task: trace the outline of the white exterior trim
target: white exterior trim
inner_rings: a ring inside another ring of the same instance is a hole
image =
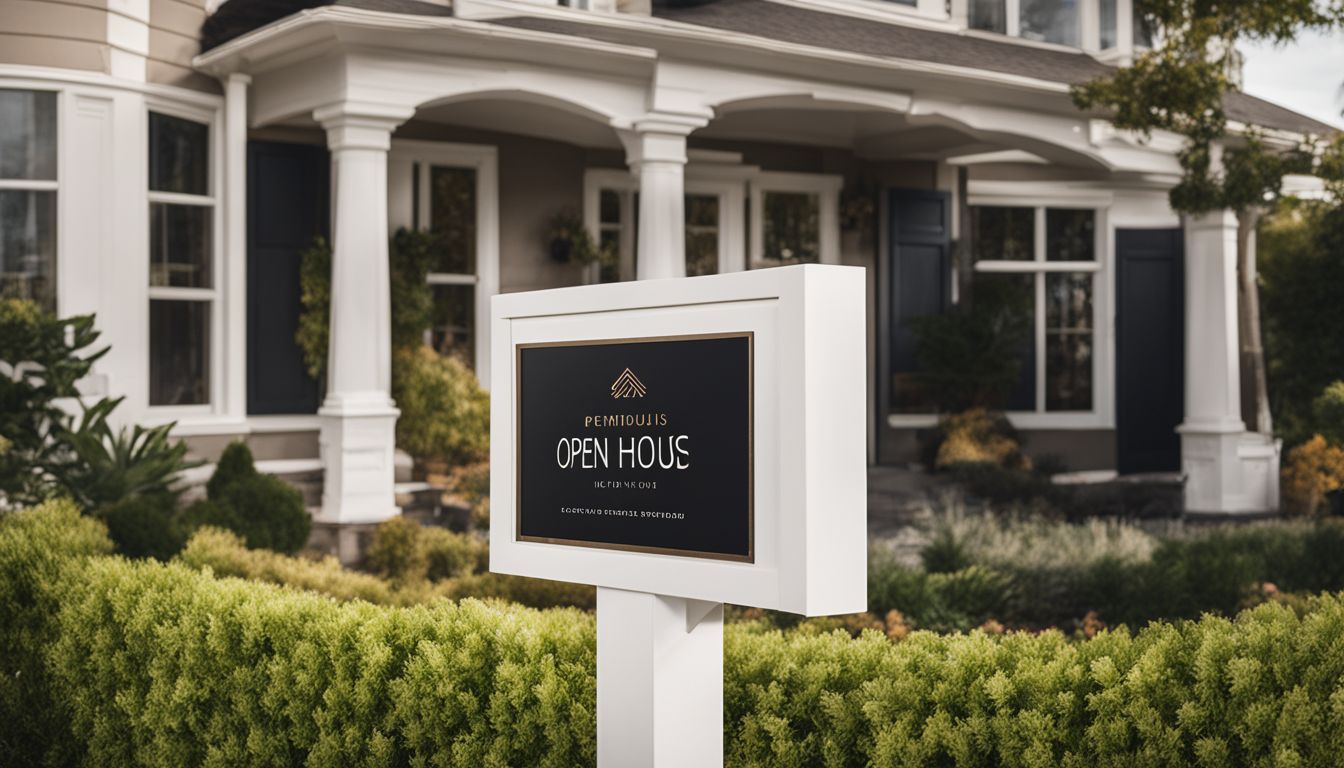
[[[47,67],[0,64],[0,88],[57,92],[57,180],[42,185],[57,190],[56,303],[59,315],[97,313],[98,346],[111,346],[111,351],[96,363],[85,393],[126,397],[113,416],[115,424],[180,422],[175,434],[226,420],[238,423],[245,417],[242,390],[235,400],[233,378],[222,371],[245,371],[245,351],[242,344],[226,349],[224,327],[235,318],[226,306],[232,286],[224,281],[226,257],[222,244],[223,97],[192,90],[116,78],[102,73]],[[204,122],[210,128],[210,194],[189,202],[213,201],[215,212],[212,228],[213,295],[210,405],[179,407],[148,407],[149,334],[147,305],[153,292],[149,284],[148,208],[151,196],[174,197],[148,190],[148,114],[151,110]]]
[[[141,198],[144,202],[142,221],[145,234],[149,231],[150,203],[160,202],[182,205],[209,206],[211,210],[211,286],[203,289],[175,288],[149,285],[148,272],[151,246],[146,235],[141,258],[145,265],[145,382],[144,391],[145,417],[147,421],[189,420],[201,417],[241,418],[245,413],[227,413],[226,405],[236,400],[235,407],[243,405],[244,395],[231,396],[230,387],[238,385],[226,373],[245,368],[246,353],[243,344],[229,350],[226,344],[228,324],[232,321],[224,294],[231,269],[225,245],[225,225],[221,201],[224,196],[224,125],[222,105],[209,109],[152,96],[146,96],[141,116],[142,128]],[[209,321],[208,394],[207,403],[185,406],[154,406],[148,402],[150,360],[148,314],[148,300],[210,301]],[[154,191],[149,188],[149,117],[151,112],[205,124],[208,129],[208,196]],[[245,325],[245,316],[236,320]]]
[[[759,171],[754,167],[740,164],[740,156],[720,157],[723,153],[708,153],[690,150],[685,173],[684,191],[685,195],[714,195],[719,202],[718,247],[718,274],[739,271],[746,269],[745,252],[746,226],[744,210],[747,197],[747,182]],[[602,190],[614,190],[621,196],[620,274],[623,280],[634,279],[634,249],[633,226],[636,214],[631,198],[639,188],[638,180],[629,171],[607,168],[588,168],[584,174],[583,213],[584,224],[596,242],[600,239],[602,224],[600,220],[600,195]],[[585,270],[584,278],[587,283],[597,283],[597,269],[594,265]],[[722,160],[736,160],[739,164],[728,164]]]
[[[750,181],[751,239],[748,266],[762,260],[764,253],[763,232],[764,196],[766,192],[798,193],[815,194],[819,200],[819,218],[818,227],[820,264],[840,264],[839,195],[844,179],[836,175],[801,173],[786,173],[763,171],[754,175]]]
[[[428,173],[420,173],[419,213],[412,213],[411,167],[416,162],[473,169],[476,173],[476,274],[474,280],[465,275],[432,275],[430,284],[475,284],[474,368],[482,386],[489,389],[489,336],[490,332],[489,311],[490,297],[499,292],[500,269],[499,234],[498,152],[495,146],[443,142],[393,139],[388,164],[389,188],[388,219],[389,235],[401,227],[410,228],[417,219],[423,224],[428,220]]]

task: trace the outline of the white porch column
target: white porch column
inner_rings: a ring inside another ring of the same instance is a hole
[[[226,326],[224,336],[225,358],[230,363],[224,377],[223,410],[231,420],[242,421],[246,419],[247,353],[246,347],[247,285],[246,271],[247,267],[246,239],[247,231],[247,122],[249,75],[231,72],[225,79],[224,150],[224,218]]]
[[[394,502],[394,428],[398,412],[390,396],[391,360],[389,275],[387,229],[387,158],[392,130],[414,111],[340,103],[316,110],[313,117],[325,128],[332,159],[334,198],[331,310],[326,398],[319,412],[321,419],[320,451],[325,473],[322,506],[318,521],[334,523],[366,523],[387,519],[400,513]]]
[[[632,171],[639,177],[639,224],[637,248],[636,277],[640,279],[685,277],[684,218],[684,169],[687,161],[686,138],[691,131],[706,124],[704,119],[691,116],[654,114],[636,123],[633,136],[627,140],[627,159]]]
[[[1237,286],[1237,220],[1233,212],[1224,210],[1185,218],[1185,419],[1180,427],[1185,510],[1192,513],[1270,512],[1277,508],[1277,450],[1269,437],[1247,433],[1240,415],[1240,382]]]

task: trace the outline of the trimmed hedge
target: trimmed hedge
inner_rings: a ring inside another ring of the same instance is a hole
[[[52,501],[30,510],[0,514],[0,723],[0,766],[40,765],[46,755],[54,765],[73,761],[63,698],[55,693],[47,674],[43,651],[60,636],[55,613],[70,590],[67,577],[80,573],[79,562],[90,556],[110,554],[113,547],[103,523],[80,514],[72,502]]]
[[[193,571],[181,565],[86,556],[105,551],[105,539],[63,548],[50,544],[61,529],[52,510],[0,520],[0,601],[5,659],[46,659],[44,699],[66,709],[33,710],[32,699],[0,698],[8,739],[17,716],[50,719],[6,744],[5,764],[36,764],[47,747],[58,761],[72,749],[94,765],[592,765],[595,753],[594,621],[575,610],[538,611],[466,600],[405,608],[380,607]],[[1058,632],[938,635],[920,631],[895,644],[872,631],[861,636],[771,631],[759,623],[730,625],[725,637],[725,733],[728,765],[1088,766],[1332,766],[1344,752],[1344,599],[1324,595],[1300,609],[1273,602],[1228,618],[1152,625],[1135,635],[1121,629],[1074,643]],[[51,628],[42,636],[12,632],[16,604],[24,623]],[[23,600],[34,589],[61,599]]]
[[[989,519],[937,537],[924,552],[927,571],[902,564],[877,546],[869,560],[868,610],[879,617],[896,608],[919,629],[966,630],[993,619],[1016,628],[1071,627],[1091,613],[1110,626],[1125,624],[1136,628],[1155,620],[1195,619],[1207,611],[1227,616],[1262,600],[1268,592],[1314,593],[1344,591],[1344,521],[1269,522],[1217,529],[1160,541],[1126,524],[1093,521],[1084,526],[1033,520],[1000,523]],[[999,532],[984,532],[986,525]]]
[[[60,640],[47,652],[61,699],[69,703],[73,735],[86,746],[91,764],[180,766],[293,765],[389,766],[394,765],[570,766],[591,761],[594,753],[595,639],[592,619],[572,610],[540,612],[467,601],[399,609],[381,608],[358,601],[338,604],[319,596],[235,579],[218,580],[180,566],[100,559],[88,567],[89,587],[60,609]]]
[[[204,528],[194,535],[177,559],[196,570],[209,570],[216,575],[245,578],[318,592],[343,600],[359,599],[382,605],[403,606],[425,603],[436,599],[493,598],[536,608],[573,607],[588,609],[595,607],[595,588],[587,585],[490,573],[479,573],[431,582],[424,579],[391,581],[369,574],[345,569],[332,557],[315,560],[281,555],[270,551],[247,549],[239,536],[218,529]]]

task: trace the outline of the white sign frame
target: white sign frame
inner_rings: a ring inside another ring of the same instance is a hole
[[[827,265],[800,265],[714,276],[596,285],[494,296],[491,303],[491,571],[698,600],[775,609],[812,616],[866,611],[866,349],[865,276],[862,268]],[[755,563],[519,541],[516,528],[516,344],[753,331],[754,335],[754,483]]]

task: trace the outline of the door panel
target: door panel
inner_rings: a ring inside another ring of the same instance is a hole
[[[329,228],[329,163],[327,149],[317,146],[255,141],[248,144],[247,336],[248,358],[248,413],[256,415],[316,413],[319,399],[319,385],[307,372],[300,349],[294,340],[300,311],[300,256],[316,236],[326,236]]]
[[[1156,229],[1148,230],[1116,230],[1117,274],[1117,441],[1118,469],[1121,474],[1180,471],[1180,439],[1175,430],[1183,418],[1184,378],[1184,334],[1183,237],[1181,229]]]

